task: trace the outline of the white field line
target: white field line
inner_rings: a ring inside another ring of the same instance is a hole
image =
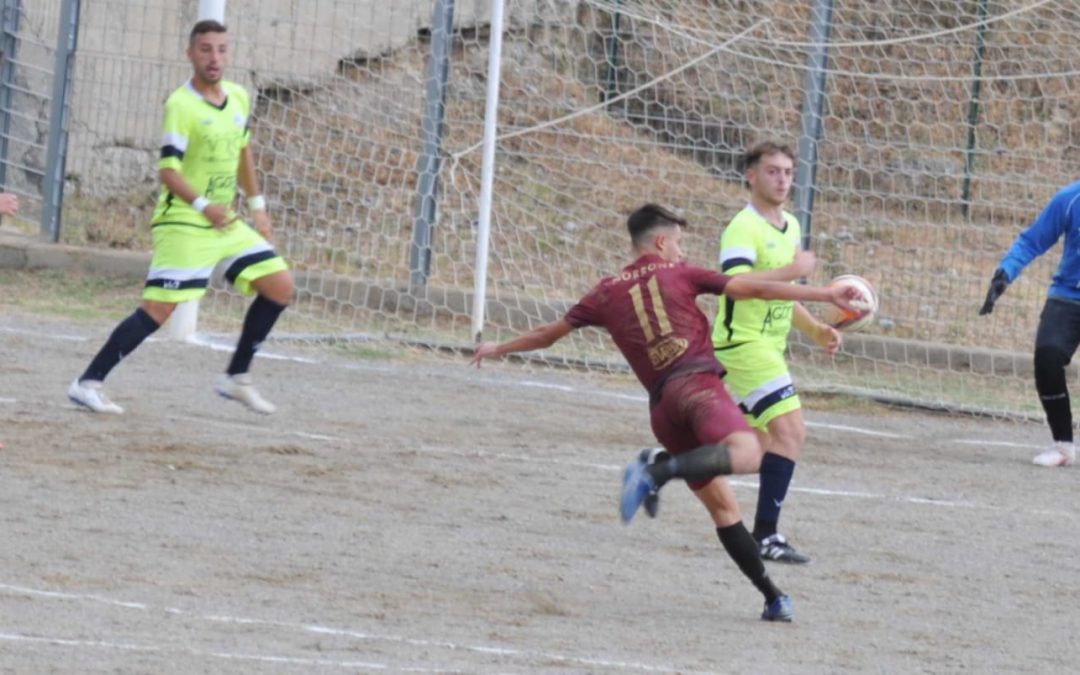
[[[649,397],[642,395],[636,395],[592,389],[583,389],[569,385],[557,384],[528,380],[521,380],[504,383],[514,386],[549,389],[569,393],[577,393],[616,399],[647,403]],[[913,438],[909,435],[880,431],[853,426],[820,422],[806,421],[808,427],[822,428],[878,437],[900,439]]]
[[[414,647],[435,648],[520,659],[551,661],[582,666],[651,672],[694,672],[672,667],[596,658],[578,657],[555,653],[496,646],[458,643],[441,640],[412,638],[399,635],[374,633],[308,623],[289,622],[219,614],[203,614],[173,607],[156,607],[145,603],[115,600],[101,595],[59,592],[9,584],[0,583],[0,592],[10,595],[26,595],[64,601],[83,602],[139,611],[170,614],[210,623],[270,627],[314,634],[349,638],[361,641],[395,643]],[[438,669],[404,668],[396,665],[370,664],[270,656],[234,654],[179,648],[186,652],[203,656],[288,663],[348,667],[373,667],[414,672],[450,672]],[[136,651],[169,651],[177,648],[110,642],[40,638],[9,633],[0,633],[0,639],[31,640],[74,646],[108,647]]]
[[[886,438],[901,439],[909,439],[914,438],[909,435],[886,432],[846,425],[818,422],[806,420],[806,426],[814,428],[822,428],[839,431],[844,431],[857,434]]]
[[[791,492],[846,499],[861,499],[934,506],[945,508],[979,509],[991,511],[1003,510],[1007,507],[963,501],[958,501],[911,495],[892,495],[881,493],[800,486],[793,484],[788,488]],[[306,432],[287,432],[268,427],[242,424],[228,421],[172,415],[170,419],[212,424],[224,427],[276,436],[286,433],[301,437],[342,443],[354,448],[361,447],[354,439],[326,434],[313,434]],[[456,456],[467,458],[478,458],[519,463],[536,463],[535,456],[479,450],[465,450],[418,445],[410,449],[431,454]],[[550,464],[597,470],[609,473],[621,472],[625,466],[547,457],[544,461]],[[736,487],[758,490],[758,481],[730,478],[730,483]],[[1074,514],[1067,511],[1051,511],[1040,509],[1024,512],[1036,515],[1052,515],[1073,518]]]
[[[55,333],[48,333],[40,331],[7,327],[0,327],[0,332],[44,338],[64,341],[79,342],[89,341],[89,337]]]
[[[478,380],[486,384],[504,386],[547,389],[567,393],[583,394],[605,398],[645,403],[649,400],[645,395],[585,388],[569,385],[531,380],[510,380],[482,377]],[[811,421],[807,421],[807,427],[822,428],[878,437],[901,439],[911,436],[853,426]],[[217,351],[230,351],[235,347],[233,343],[197,334],[185,342],[192,345],[207,348]],[[320,360],[304,357],[283,355],[260,350],[256,356],[270,359],[285,360],[310,364],[321,364]],[[28,330],[5,328],[6,331],[48,338],[84,341],[89,338],[75,336],[61,336]],[[447,373],[445,376],[474,382],[479,379],[475,377],[457,376]],[[369,369],[381,372],[392,372],[393,368],[381,366]],[[164,341],[164,338],[150,338],[150,341]]]
[[[820,496],[893,502],[951,508],[1017,512],[1016,508],[982,504],[974,502],[947,500],[928,497],[901,495],[891,495],[880,493],[797,486],[793,484],[789,487],[789,491]],[[525,463],[536,463],[535,457],[502,453],[491,453],[480,450],[470,451],[463,451],[455,449],[420,447],[419,451],[470,458],[482,458]],[[621,466],[547,457],[543,461],[548,464],[594,469],[610,473],[620,472],[625,468]],[[1050,515],[1073,518],[1076,514],[1066,511],[1054,511],[1041,509],[1022,512],[1042,516]],[[759,486],[758,481],[729,478],[730,484],[735,487],[757,490]]]
[[[804,493],[838,497],[900,501],[915,504],[928,504],[947,507],[995,509],[997,507],[914,496],[890,496],[882,494],[792,486],[790,490]],[[647,403],[647,396],[593,389],[583,389],[576,386],[530,380],[507,380],[491,378],[482,378],[483,383],[505,386],[548,389],[555,391]],[[807,426],[876,437],[911,440],[912,436],[847,425],[807,421]],[[948,442],[960,444],[1030,448],[1040,447],[1002,441],[985,441],[977,439],[949,439]],[[353,443],[352,439],[323,434],[297,431],[287,432],[299,437],[334,442]],[[232,346],[226,343],[196,336],[188,343],[221,351],[231,350]],[[259,430],[278,435],[281,431],[260,427],[199,418],[200,423],[212,422],[220,425],[249,430]],[[620,470],[620,467],[582,462],[550,460],[551,462],[600,469],[607,471]],[[304,357],[293,357],[259,352],[259,356],[263,356],[311,364],[319,364],[317,360]],[[488,454],[488,457],[513,461],[533,461],[532,458],[505,454]],[[60,337],[34,331],[14,329],[3,329],[8,331],[44,337]],[[757,488],[757,483],[735,479],[730,482],[736,486]],[[473,381],[477,379],[463,374],[460,379]],[[392,372],[393,368],[377,367],[379,371]],[[65,339],[84,340],[84,338],[69,336]],[[453,455],[461,451],[439,451]],[[177,419],[195,420],[179,416],[173,416]],[[457,377],[448,373],[446,377]]]
[[[232,352],[235,348],[235,342],[226,342],[212,338],[203,336],[197,334],[184,342],[191,345],[208,348],[214,351],[227,352]],[[322,363],[318,360],[306,357],[284,355],[260,349],[255,356],[272,360],[283,360],[301,363],[314,364]],[[150,341],[164,341],[168,338],[150,338]]]
[[[328,667],[403,672],[438,673],[458,673],[463,671],[412,667],[406,667],[366,661],[342,661],[256,654],[244,654],[229,652],[207,651],[186,647],[136,644],[103,640],[89,640],[25,635],[17,633],[0,632],[0,641],[31,643],[65,647],[99,649],[146,653],[181,653],[204,658],[213,658],[234,661],[247,661],[287,665]]]
[[[1044,449],[1048,444],[1040,445],[1002,441],[996,441],[977,439],[952,439],[948,442],[959,444],[972,445],[992,446],[1009,447],[1027,449]]]
[[[574,386],[550,383],[528,380],[517,380],[513,381],[498,381],[499,383],[530,388],[537,388],[550,389],[570,393],[579,393],[621,400],[625,400],[643,403],[648,403],[648,397],[644,395],[615,392],[591,389],[582,389]]]

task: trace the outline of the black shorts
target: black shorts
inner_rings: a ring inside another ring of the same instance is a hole
[[[1047,299],[1041,314],[1035,342],[1035,349],[1052,347],[1058,349],[1071,356],[1075,353],[1080,343],[1080,302],[1051,297]]]

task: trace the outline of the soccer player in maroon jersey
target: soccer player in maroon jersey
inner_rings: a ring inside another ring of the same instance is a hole
[[[758,473],[763,450],[721,382],[722,368],[713,355],[709,321],[696,304],[698,294],[725,294],[734,299],[755,298],[832,302],[846,309],[861,296],[850,288],[801,286],[789,283],[810,273],[814,265],[814,255],[801,251],[792,264],[775,270],[746,273],[734,277],[683,263],[679,237],[687,222],[659,205],[647,204],[630,215],[627,225],[637,259],[615,276],[603,279],[562,318],[503,343],[479,344],[471,361],[479,366],[483,359],[548,347],[575,329],[587,326],[605,327],[649,394],[652,429],[666,451],[650,463],[644,455],[626,467],[620,513],[628,523],[639,507],[673,477],[683,479],[712,516],[724,549],[765,597],[764,620],[792,621],[792,600],[775,586],[765,570],[756,542],[744,526],[736,497],[724,475]]]

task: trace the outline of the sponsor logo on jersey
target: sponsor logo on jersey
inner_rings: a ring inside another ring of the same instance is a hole
[[[767,313],[762,322],[761,333],[764,333],[773,327],[774,322],[788,321],[792,318],[794,304],[789,302],[780,305],[770,306]]]
[[[688,347],[688,340],[684,338],[664,337],[659,342],[648,347],[648,356],[651,364],[654,369],[659,370],[668,366],[687,351]]]

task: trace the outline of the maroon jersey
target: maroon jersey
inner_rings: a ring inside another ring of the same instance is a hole
[[[655,402],[665,382],[673,376],[694,372],[724,372],[713,353],[708,319],[696,304],[696,297],[701,294],[721,294],[731,277],[714,271],[679,263],[666,262],[661,257],[651,254],[640,257],[616,276],[603,279],[566,314],[565,318],[573,327],[595,326],[605,328]]]

